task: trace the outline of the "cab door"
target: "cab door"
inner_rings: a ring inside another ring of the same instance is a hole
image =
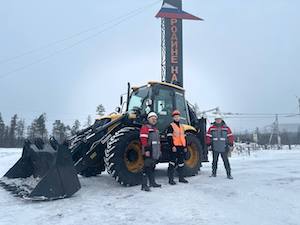
[[[157,126],[160,131],[161,132],[165,131],[169,125],[172,121],[172,113],[175,108],[174,109],[175,104],[174,99],[174,92],[172,89],[166,88],[160,88],[155,91],[154,100],[154,110],[158,115],[158,122]]]
[[[175,105],[176,109],[180,111],[181,113],[181,122],[182,124],[186,124],[190,125],[190,122],[188,110],[187,103],[186,101],[183,93],[175,91]]]

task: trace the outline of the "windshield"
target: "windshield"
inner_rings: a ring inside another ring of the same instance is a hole
[[[140,88],[132,93],[129,103],[128,108],[128,112],[131,112],[135,110],[135,109],[139,109],[141,110],[146,108],[145,105],[146,99],[148,98],[149,94],[149,88],[147,87],[142,87],[144,88]]]

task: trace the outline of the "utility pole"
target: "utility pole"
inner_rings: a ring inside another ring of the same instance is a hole
[[[272,132],[269,139],[269,144],[270,146],[274,135],[278,136],[277,137],[277,145],[278,149],[281,149],[281,140],[279,127],[279,123],[278,114],[276,114],[275,117],[275,122],[273,123],[273,127]]]
[[[278,114],[276,114],[276,120],[275,125],[276,123],[276,129],[277,139],[278,149],[281,149],[281,140],[279,127],[279,123]]]

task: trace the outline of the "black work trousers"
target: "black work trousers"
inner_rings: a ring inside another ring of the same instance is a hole
[[[170,156],[170,165],[171,163],[174,167],[177,166],[182,167],[184,166],[185,154],[184,149],[186,148],[182,147],[178,147],[178,146],[176,147],[177,151],[175,152],[174,153],[171,149]]]
[[[231,175],[231,169],[228,157],[228,151],[224,152],[219,152],[213,151],[213,158],[212,169],[212,173],[215,174],[217,173],[218,161],[219,156],[220,154],[224,163],[224,166],[226,170],[228,176]]]
[[[168,176],[170,181],[172,181],[174,178],[175,167],[178,166],[178,171],[180,179],[181,178],[183,178],[183,172],[185,157],[184,147],[176,146],[177,151],[175,152],[174,153],[171,149],[170,152],[170,158],[168,170]]]

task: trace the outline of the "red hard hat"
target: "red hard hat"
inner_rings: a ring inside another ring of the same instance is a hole
[[[173,111],[172,115],[173,117],[177,115],[181,115],[180,111],[178,110],[174,110],[176,111]]]

